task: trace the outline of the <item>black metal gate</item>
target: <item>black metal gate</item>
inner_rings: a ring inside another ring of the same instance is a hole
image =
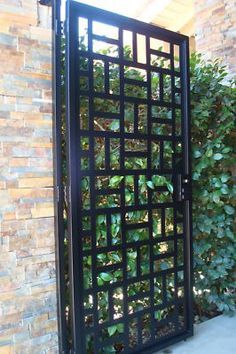
[[[66,59],[67,123],[69,211],[71,311],[72,317],[72,346],[75,353],[150,353],[192,335],[192,315],[191,206],[189,138],[189,88],[188,65],[188,38],[183,35],[72,1],[68,1],[66,20]]]

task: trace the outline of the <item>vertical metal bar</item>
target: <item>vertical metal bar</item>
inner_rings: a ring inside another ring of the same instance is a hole
[[[133,32],[133,59],[134,63],[137,63],[137,33],[135,32]]]
[[[110,139],[111,138],[107,137],[105,139],[105,168],[107,171],[110,170]]]
[[[109,94],[110,89],[110,85],[109,70],[110,72],[109,67],[109,62],[107,61],[105,61],[104,66],[104,72],[105,88],[105,93],[108,94]]]
[[[177,270],[178,264],[177,259],[178,261],[178,257],[177,234],[177,224],[176,219],[178,205],[173,195],[173,221],[174,243],[174,287],[175,305],[175,309],[174,309],[176,321],[175,325],[176,327],[176,331],[178,331],[178,286],[177,282],[178,276]],[[172,137],[176,137],[176,125],[175,102],[175,83],[174,60],[174,46],[172,42],[170,45],[170,51],[171,59],[170,57],[171,69],[171,91],[172,113]],[[176,163],[176,140],[172,140],[172,152],[173,150],[172,159],[172,165],[173,173],[172,180],[174,184],[175,175],[177,174]]]
[[[191,182],[191,158],[190,143],[191,139],[190,132],[190,94],[189,71],[189,42],[187,38],[180,44],[180,56],[181,78],[182,95],[181,100],[183,122],[184,160],[184,173],[189,179]],[[192,236],[192,210],[191,199],[184,202],[184,233],[185,237],[184,248],[184,260],[186,272],[185,281],[185,287],[187,295],[186,299],[187,321],[187,328],[191,336],[193,333],[193,296],[192,292],[193,286],[193,265]]]
[[[137,254],[136,261],[136,271],[137,269],[136,275],[139,279],[141,275],[141,251],[139,246],[137,246],[136,249]]]
[[[53,28],[53,75],[53,101],[54,99],[53,108],[53,124],[54,158],[54,199],[55,221],[56,261],[57,289],[57,301],[58,323],[59,347],[60,352],[68,353],[68,344],[66,334],[66,319],[65,314],[66,302],[65,298],[66,294],[65,277],[65,252],[64,239],[65,235],[63,215],[63,201],[64,197],[62,167],[62,125],[61,106],[62,104],[61,99],[62,95],[61,78],[61,49],[61,0],[53,0],[53,14],[52,18],[53,20],[52,24]]]
[[[154,250],[153,227],[152,197],[153,193],[151,189],[148,188],[148,217],[149,227],[150,259],[150,294],[151,316],[151,324],[152,322],[151,331],[151,335],[153,339],[155,335],[155,321],[154,298]],[[150,70],[147,70],[147,95],[148,99],[147,116],[147,132],[149,137],[151,136],[152,130],[152,108],[151,104],[152,90],[151,82],[152,78]],[[147,177],[148,181],[152,179],[152,172],[151,174],[152,166],[152,142],[150,138],[149,138],[147,142],[147,171],[148,169]],[[146,54],[145,52],[147,63],[149,63],[150,57],[150,37],[146,35]]]
[[[161,71],[159,74],[159,81],[160,79],[159,84],[159,96],[160,102],[163,102],[164,98],[164,88],[163,86],[164,82],[163,78],[163,74]]]
[[[121,192],[121,221],[122,243],[122,256],[123,262],[122,266],[123,276],[123,294],[124,312],[124,316],[126,319],[124,325],[124,333],[125,337],[124,342],[126,348],[130,347],[129,346],[129,334],[128,311],[128,305],[127,282],[127,253],[126,238],[126,234],[125,223],[126,225],[125,216],[125,179],[123,179],[120,184]],[[124,134],[125,130],[124,119],[125,110],[124,87],[125,89],[124,80],[124,65],[123,60],[124,62],[123,47],[123,32],[122,28],[119,28],[119,57],[121,62],[120,67],[119,77],[120,81],[120,138],[120,169],[124,172],[125,162],[124,154],[125,152],[125,147]]]
[[[138,133],[138,129],[139,113],[139,107],[137,103],[135,103],[134,106],[134,133],[136,134]]]
[[[138,176],[134,176],[134,202],[137,207],[139,203],[139,178]]]
[[[108,247],[111,247],[112,246],[112,242],[111,227],[112,226],[111,219],[111,214],[109,213],[106,214],[107,226],[107,243]]]
[[[98,298],[97,275],[98,271],[97,267],[96,234],[96,218],[97,216],[96,211],[95,182],[95,139],[93,134],[94,128],[94,98],[93,94],[94,90],[94,79],[93,70],[94,70],[92,54],[93,54],[93,33],[92,22],[91,18],[88,18],[88,36],[89,72],[89,128],[90,136],[89,134],[90,157],[90,170],[91,174],[90,181],[90,208],[91,226],[92,248],[92,275],[93,297],[93,307],[94,329],[94,338],[93,349],[95,353],[99,352],[98,345],[99,347],[99,340],[98,335],[96,335],[99,331],[98,322],[99,324],[98,313]],[[105,144],[105,153],[107,152],[107,148],[110,150],[105,138],[103,140]],[[110,161],[105,160],[105,168],[109,168]],[[108,80],[104,72],[104,80]],[[107,216],[106,219],[107,222]]]
[[[162,237],[165,237],[165,223],[166,225],[165,219],[166,221],[165,214],[165,209],[163,208],[161,208],[161,231]]]
[[[79,202],[81,198],[78,181],[80,177],[78,174],[77,163],[79,147],[78,130],[79,129],[77,115],[77,107],[75,99],[75,92],[76,76],[78,79],[78,64],[76,67],[76,59],[77,55],[76,51],[78,38],[77,32],[78,26],[73,15],[73,8],[74,2],[67,1],[66,16],[66,86],[67,130],[67,167],[68,177],[69,199],[69,218],[68,222],[69,230],[69,241],[70,261],[69,265],[70,279],[71,307],[72,342],[74,353],[79,354],[85,352],[83,345],[84,344],[83,335],[83,322],[84,314],[82,293],[77,290],[81,288],[83,277],[83,272],[82,237],[79,231],[81,228],[81,219],[78,219],[79,211]]]
[[[164,167],[164,142],[162,141],[160,141],[160,169],[162,170]]]

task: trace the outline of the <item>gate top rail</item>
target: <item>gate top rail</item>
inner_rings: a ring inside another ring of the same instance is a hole
[[[165,29],[158,26],[147,23],[128,17],[105,10],[75,1],[71,0],[70,5],[71,11],[74,15],[83,17],[84,16],[88,16],[95,20],[104,21],[108,24],[112,25],[121,26],[125,29],[130,30],[133,32],[137,31],[139,33],[145,33],[146,35],[158,37],[168,42],[179,45],[184,41],[188,41],[188,36]]]

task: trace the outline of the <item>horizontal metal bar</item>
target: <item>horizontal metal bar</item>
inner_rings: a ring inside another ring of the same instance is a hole
[[[103,340],[98,346],[99,349],[102,348],[106,347],[110,345],[114,344],[114,341],[118,343],[122,342],[124,339],[124,334],[119,334],[111,338],[105,339],[103,339]]]
[[[165,124],[172,125],[173,123],[172,119],[164,119],[160,118],[152,117],[152,122],[154,123]]]
[[[161,39],[165,41],[170,42],[174,44],[179,44],[189,38],[182,34],[170,31],[157,26],[145,23],[131,18],[123,16],[107,11],[94,7],[73,1],[71,1],[71,9],[75,16],[83,16],[88,17],[96,21],[100,18],[103,21],[108,24],[121,27],[124,29],[141,34],[147,35],[152,37]]]
[[[181,142],[182,140],[183,139],[179,136],[174,136],[155,134],[148,134],[150,135],[143,133],[125,133],[109,131],[92,131],[84,130],[80,129],[80,135],[85,136],[103,137],[116,138],[133,139],[148,140],[150,139],[154,141],[164,141]]]
[[[112,119],[118,119],[120,118],[120,114],[118,113],[110,112],[106,112],[96,111],[94,112],[94,116],[95,118],[99,117],[97,118]]]
[[[121,176],[130,176],[128,175],[137,176],[142,175],[147,176],[149,171],[146,170],[148,169],[137,169],[133,170],[126,168],[128,169],[122,170],[118,169],[108,170],[95,170],[91,172],[90,170],[81,171],[81,176],[88,176],[88,177],[93,175],[98,176],[104,176],[105,173],[105,175],[116,176],[114,175]],[[151,172],[152,174],[157,175],[170,175],[174,172],[173,171],[172,169],[165,169],[161,168],[163,169],[152,169]]]
[[[177,272],[185,270],[183,266],[179,266],[175,268],[174,267],[167,269],[153,272],[153,276],[157,277],[163,275],[173,274],[174,271],[178,271]],[[109,287],[109,290],[115,289],[123,286],[123,281],[118,281],[114,283],[110,283],[105,285],[99,286],[99,291],[106,291]],[[150,274],[147,274],[136,277],[128,278],[126,281],[127,285],[129,285],[140,281],[149,280],[150,278]],[[90,295],[91,291],[91,289],[87,289],[83,291],[85,295]]]
[[[97,275],[100,272],[106,272],[115,271],[122,268],[122,263],[115,263],[117,264],[112,264],[104,266],[97,266]]]
[[[79,70],[79,76],[86,77],[90,76],[89,75],[89,72],[84,70]]]
[[[161,254],[157,255],[154,255],[153,258],[155,260],[162,260],[170,257],[174,257],[175,253],[176,252],[168,252],[166,253]]]
[[[121,65],[121,64],[128,67],[134,67],[135,65],[135,69],[151,70],[151,71],[169,75],[173,75],[177,77],[180,77],[180,73],[179,71],[171,70],[167,68],[161,68],[157,66],[146,64],[139,63],[139,62],[135,63],[129,60],[122,59],[122,62],[118,57],[114,57],[100,53],[90,52],[80,50],[79,53],[80,56],[104,61],[105,62],[107,61],[112,63]]]
[[[120,189],[116,188],[111,188],[109,189],[96,189],[95,192],[96,195],[105,195],[103,196],[108,195],[118,194],[122,191]]]
[[[133,85],[141,87],[147,87],[147,82],[136,79],[125,78],[124,81],[125,84]]]
[[[171,55],[169,53],[160,51],[161,50],[150,49],[150,54],[151,54],[162,57],[169,59],[171,58]]]
[[[119,207],[112,207],[108,208],[104,207],[105,208],[98,208],[93,212],[97,215],[103,214],[109,212],[116,213],[121,211],[121,208]],[[169,202],[167,203],[154,203],[150,206],[152,209],[161,208],[170,208],[174,206],[174,204],[173,202]],[[147,210],[148,205],[142,205],[138,206],[134,205],[135,206],[125,206],[124,211],[125,212],[133,211],[138,210]],[[84,210],[83,213],[84,216],[88,216],[90,215],[90,211],[88,210],[89,211]]]
[[[93,34],[92,37],[94,40],[106,42],[110,44],[119,45],[119,41],[108,37],[95,34]]]
[[[150,296],[150,291],[145,291],[147,292],[143,292],[130,296],[128,296],[128,301],[130,301],[143,300],[144,297],[146,297]]]
[[[134,223],[127,224],[123,227],[127,230],[132,230],[136,229],[135,230],[139,229],[148,228],[150,224],[149,222],[140,222],[142,223],[138,223],[134,224]]]
[[[126,157],[130,157],[143,158],[147,158],[147,151],[124,151],[125,158]]]

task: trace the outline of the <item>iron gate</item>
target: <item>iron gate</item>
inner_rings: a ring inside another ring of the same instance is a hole
[[[72,346],[75,353],[150,353],[192,335],[192,315],[191,206],[189,135],[188,37],[144,23],[72,1],[68,1],[66,20],[66,67],[68,168],[70,257],[70,276],[72,327]]]

